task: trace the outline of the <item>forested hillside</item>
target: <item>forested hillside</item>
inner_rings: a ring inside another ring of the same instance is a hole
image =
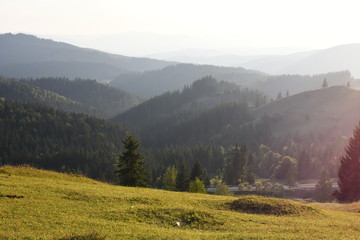
[[[159,95],[167,91],[181,90],[184,85],[190,85],[194,80],[199,79],[205,76],[212,76],[220,81],[225,81],[238,84],[243,87],[248,87],[253,89],[257,89],[264,92],[272,98],[275,98],[280,91],[284,97],[287,92],[294,94],[306,91],[320,88],[324,79],[327,79],[329,86],[340,85],[345,85],[349,82],[353,84],[357,83],[349,71],[326,73],[315,75],[268,75],[263,73],[242,68],[223,67],[207,65],[180,64],[171,66],[158,70],[148,71],[141,73],[128,73],[122,74],[109,83],[111,85],[141,96],[148,97]]]
[[[65,78],[45,78],[29,80],[19,80],[0,77],[0,97],[3,97],[23,101],[36,102],[69,112],[79,112],[103,118],[108,118],[120,113],[136,105],[140,102],[140,98],[121,90],[99,83],[94,80],[84,80],[78,79],[73,81]]]
[[[161,146],[173,144],[183,144],[188,145],[202,143],[209,143],[214,142],[222,144],[226,144],[233,143],[236,138],[246,139],[243,134],[255,125],[243,125],[252,119],[249,115],[249,106],[256,107],[266,103],[267,97],[262,93],[256,90],[239,88],[236,84],[225,82],[218,82],[212,77],[206,77],[194,82],[191,86],[187,86],[181,91],[169,92],[151,99],[114,118],[113,121],[126,123],[138,129],[143,141],[146,146]]]
[[[299,93],[306,91],[320,89],[325,78],[329,86],[345,86],[349,83],[351,85],[358,84],[358,80],[354,79],[349,71],[341,71],[339,72],[334,72],[312,75],[271,75],[267,77],[266,81],[254,82],[248,86],[252,88],[258,89],[266,93],[275,99],[280,92],[282,96],[286,96],[287,91],[291,95]]]
[[[103,120],[85,115],[73,113],[69,114],[62,111],[32,103],[23,103],[1,98],[0,101],[0,161],[1,165],[8,164],[18,165],[21,164],[30,164],[39,167],[61,171],[78,171],[90,177],[103,179],[109,181],[114,180],[113,165],[115,161],[114,156],[121,149],[121,140],[124,135],[124,131],[121,127],[109,124]]]
[[[161,94],[168,91],[181,90],[184,85],[189,85],[197,79],[207,76],[212,76],[220,81],[224,80],[224,81],[236,83],[241,85],[245,85],[254,82],[260,81],[266,79],[266,75],[259,72],[248,70],[241,68],[221,67],[208,65],[178,64],[173,66],[169,66],[159,70],[148,71],[141,73],[128,73],[122,74],[112,81],[111,80],[110,85],[120,88],[140,96],[151,97]]]
[[[77,47],[69,44],[36,37],[31,35],[6,33],[8,34],[0,34],[0,75],[9,77],[24,78],[54,77],[81,78],[88,78],[100,80],[109,80],[114,78],[121,73],[136,71],[141,71],[159,69],[174,63],[145,58],[128,57],[120,55],[111,54],[95,50]]]

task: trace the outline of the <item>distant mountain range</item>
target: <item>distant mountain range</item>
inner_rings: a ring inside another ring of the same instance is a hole
[[[355,78],[360,78],[360,44],[350,44],[346,45],[342,45],[326,49],[315,51],[295,54],[282,56],[264,57],[264,58],[255,60],[240,64],[239,65],[247,68],[259,70],[271,74],[315,74],[338,71],[349,70]]]
[[[6,33],[0,35],[0,74],[7,77],[26,78],[51,77],[84,78],[88,78],[100,80],[109,80],[114,78],[121,73],[136,71],[142,71],[158,69],[174,64],[175,63],[145,58],[138,58],[112,54],[107,53],[91,49],[80,48],[69,44],[45,39],[41,39],[31,35]]]
[[[360,59],[360,45],[355,44],[341,46],[329,49],[282,56],[257,56],[241,57],[234,55],[229,56],[233,61],[241,60],[241,65],[251,69],[258,69],[264,71],[250,70],[240,67],[225,67],[210,65],[182,64],[170,61],[163,61],[146,58],[137,58],[111,54],[91,49],[80,48],[66,43],[43,39],[30,35],[9,33],[0,35],[0,76],[20,78],[27,78],[56,77],[73,79],[78,78],[94,79],[107,82],[112,86],[122,89],[143,98],[147,98],[159,95],[165,92],[183,89],[185,85],[191,85],[193,81],[206,76],[212,76],[217,79],[235,83],[243,87],[256,88],[268,94],[271,98],[275,98],[280,91],[284,97],[286,92],[294,94],[319,88],[326,77],[330,86],[337,85],[346,85],[348,81],[354,87],[359,84],[352,76],[351,72],[360,73],[356,59]],[[282,72],[320,72],[315,75],[269,75],[263,72],[281,73],[282,69],[287,69]],[[226,57],[218,60],[226,61]],[[339,71],[348,69],[351,71]]]
[[[162,94],[167,91],[179,90],[183,89],[184,85],[189,85],[195,80],[205,76],[212,76],[221,81],[226,81],[235,83],[243,87],[258,89],[268,94],[271,98],[275,98],[280,91],[284,97],[287,90],[291,94],[295,94],[304,91],[313,90],[321,87],[323,81],[326,78],[330,86],[339,85],[345,86],[348,82],[354,87],[357,83],[348,71],[336,72],[332,73],[320,74],[312,76],[308,75],[276,75],[272,76],[256,71],[248,70],[243,68],[223,67],[208,65],[181,64],[169,66],[162,69],[142,72],[143,73],[126,73],[119,76],[108,84],[143,97],[150,97]]]
[[[240,67],[261,71],[271,75],[290,74],[316,74],[348,70],[357,78],[360,78],[360,66],[359,62],[360,58],[360,44],[347,44],[336,46],[331,48],[301,52],[296,52],[291,54],[277,55],[250,55],[228,54],[222,54],[216,53],[204,55],[200,51],[200,55],[194,56],[189,50],[170,53],[157,54],[151,55],[155,58],[180,62],[184,63],[205,64],[233,67]],[[197,52],[194,48],[192,51]]]

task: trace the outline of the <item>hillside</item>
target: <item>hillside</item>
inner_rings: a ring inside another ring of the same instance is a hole
[[[342,71],[338,72],[325,73],[314,75],[276,75],[267,77],[266,81],[255,82],[247,86],[257,89],[264,92],[270,96],[275,99],[277,97],[278,93],[282,93],[282,96],[285,96],[288,91],[291,95],[307,91],[318,89],[322,86],[322,84],[325,78],[330,86],[334,86],[339,85],[345,86],[349,82],[353,86],[359,83],[354,79],[349,71]]]
[[[109,80],[122,73],[136,71],[143,71],[163,68],[174,63],[144,58],[137,58],[111,54],[91,49],[80,48],[69,44],[45,39],[41,39],[31,35],[6,33],[0,35],[0,75],[19,78],[30,78],[47,77],[88,78],[100,80]]]
[[[169,66],[159,70],[148,71],[141,73],[126,73],[119,76],[117,78],[110,82],[110,85],[126,90],[139,96],[150,97],[158,95],[168,91],[180,90],[183,89],[184,85],[189,85],[197,79],[207,76],[211,76],[221,81],[222,80],[235,83],[240,85],[244,85],[265,79],[265,75],[261,73],[241,68],[221,67],[208,65],[178,64],[173,66]]]
[[[269,116],[272,120],[271,128],[273,133],[278,136],[283,136],[289,133],[297,133],[301,135],[323,133],[328,133],[334,136],[349,136],[360,118],[360,91],[342,86],[333,86],[312,91],[308,91],[274,101],[253,111],[253,116],[260,117],[265,115]]]
[[[360,216],[354,213],[327,210],[286,200],[256,197],[244,197],[238,198],[200,194],[180,193],[149,189],[123,187],[106,184],[75,175],[62,174],[25,167],[14,167],[6,166],[0,168],[1,189],[0,196],[0,238],[12,240],[19,239],[149,239],[350,239],[360,234],[358,224]],[[250,213],[250,208],[257,212]]]
[[[109,118],[127,110],[141,102],[140,98],[123,90],[99,83],[94,80],[85,80],[77,79],[73,81],[61,78],[42,78],[40,79],[22,81],[24,83],[54,92],[81,103],[93,112],[93,115],[104,118]]]
[[[32,103],[24,103],[2,98],[0,98],[0,161],[1,165],[6,164],[29,164],[48,169],[72,171],[79,171],[93,178],[105,179],[111,182],[114,178],[113,173],[114,156],[120,151],[121,141],[124,135],[125,130],[119,126],[107,123],[104,120],[82,114],[68,113],[41,105]]]
[[[186,87],[181,91],[168,92],[159,96],[154,97],[113,118],[113,121],[128,124],[137,129],[142,137],[143,143],[147,146],[153,146],[177,144],[191,145],[194,144],[214,142],[225,145],[234,140],[234,136],[239,132],[239,140],[245,140],[246,136],[250,139],[253,139],[249,135],[244,133],[250,126],[241,129],[242,124],[250,120],[249,111],[249,105],[254,106],[264,104],[267,98],[263,93],[255,90],[241,88],[235,84],[222,81],[218,82],[214,77],[205,77],[196,81],[191,85]]]
[[[11,99],[19,101],[31,102],[43,104],[57,109],[62,109],[66,111],[75,112],[81,112],[88,111],[91,109],[86,109],[81,103],[68,98],[51,91],[46,90],[36,87],[30,86],[29,84],[11,79],[0,77],[0,97],[5,98]]]
[[[284,96],[287,91],[294,94],[319,88],[326,77],[330,86],[337,85],[346,85],[348,81],[353,85],[357,84],[356,80],[354,79],[349,71],[325,73],[314,75],[269,75],[255,71],[247,70],[243,68],[225,67],[206,65],[182,64],[177,65],[166,67],[160,70],[146,71],[142,73],[126,73],[119,76],[109,83],[111,85],[135,94],[139,96],[148,97],[156,96],[168,91],[179,90],[183,89],[184,85],[189,85],[194,81],[205,76],[211,76],[221,81],[225,81],[237,84],[241,86],[259,90],[262,91],[274,99],[280,91]]]
[[[0,77],[0,97],[8,98],[19,101],[25,101],[39,103],[50,106],[63,111],[83,113],[96,116],[102,118],[109,118],[127,110],[140,102],[140,98],[124,91],[99,83],[94,80],[71,80],[63,78],[45,78],[30,80],[19,80]]]

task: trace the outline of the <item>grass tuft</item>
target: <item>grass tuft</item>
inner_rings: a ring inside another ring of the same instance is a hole
[[[311,214],[319,212],[319,210],[309,206],[289,200],[272,198],[267,197],[251,196],[243,196],[238,199],[230,203],[230,208],[233,210],[239,211],[247,213],[262,214],[281,216],[284,215],[294,215]]]
[[[91,233],[83,235],[79,234],[72,234],[72,235],[60,238],[59,240],[103,240],[107,239],[103,236],[99,236],[101,235],[95,232],[91,232]]]

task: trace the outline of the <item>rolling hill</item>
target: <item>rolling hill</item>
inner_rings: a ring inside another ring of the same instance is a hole
[[[268,116],[273,119],[271,127],[273,134],[283,136],[289,133],[299,133],[300,135],[322,133],[330,132],[332,136],[350,136],[354,127],[360,119],[360,91],[356,89],[348,88],[341,86],[334,86],[311,91],[308,91],[274,101],[257,109],[252,112],[253,116],[259,117],[264,116]]]
[[[74,174],[64,174],[24,167],[14,167],[6,166],[0,168],[1,189],[0,196],[0,238],[12,240],[19,239],[92,239],[96,240],[105,239],[284,239],[351,239],[360,234],[358,224],[360,216],[355,213],[323,209],[321,203],[315,206],[302,204],[287,200],[259,197],[232,197],[173,192],[158,190],[116,186],[92,180]]]
[[[96,116],[102,118],[109,118],[127,110],[132,107],[140,103],[140,98],[124,91],[99,83],[94,80],[71,80],[63,78],[45,78],[29,80],[19,80],[0,77],[0,97],[8,98],[12,100],[34,102],[39,103],[69,112],[74,112],[83,113]]]
[[[128,73],[122,74],[109,83],[111,85],[143,97],[150,97],[162,94],[167,91],[179,90],[183,89],[184,85],[189,85],[194,81],[205,76],[211,76],[221,81],[225,81],[235,83],[243,87],[248,87],[254,89],[259,89],[274,99],[280,91],[284,96],[287,90],[290,94],[294,94],[319,88],[326,77],[330,86],[337,85],[346,85],[348,81],[353,85],[357,84],[356,80],[352,77],[349,71],[325,73],[314,75],[269,75],[256,71],[248,70],[243,68],[223,67],[207,65],[181,64],[176,65],[170,66],[157,70],[147,71],[140,73]]]
[[[168,92],[150,99],[113,118],[112,121],[128,124],[138,129],[142,138],[144,145],[150,146],[178,144],[190,145],[204,143],[215,142],[221,144],[227,144],[234,141],[235,131],[239,136],[239,140],[245,140],[247,135],[248,140],[253,138],[243,132],[248,128],[241,129],[240,126],[244,123],[250,120],[249,114],[249,105],[253,106],[265,104],[267,97],[260,91],[245,88],[241,88],[236,84],[223,81],[219,82],[214,77],[204,77],[187,86],[181,91]]]
[[[178,64],[173,66],[169,66],[159,70],[148,71],[141,73],[126,73],[119,76],[117,78],[110,82],[110,85],[126,90],[139,96],[150,97],[158,95],[168,91],[180,90],[183,89],[184,85],[189,85],[196,80],[206,76],[211,76],[221,81],[223,80],[236,83],[240,85],[245,85],[254,82],[266,79],[266,75],[261,73],[241,68],[235,68],[206,65],[182,64]]]
[[[162,61],[145,58],[137,58],[111,54],[91,49],[80,48],[69,44],[45,39],[41,39],[31,35],[6,33],[0,35],[0,75],[9,77],[24,78],[53,77],[82,78],[88,78],[100,80],[110,80],[122,73],[136,71],[142,71],[158,69],[174,64],[171,62]]]

